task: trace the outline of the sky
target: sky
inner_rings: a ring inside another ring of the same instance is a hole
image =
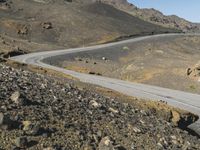
[[[129,2],[134,4],[135,5],[140,8],[154,8],[160,11],[166,15],[170,15],[174,14],[178,16],[186,19],[193,22],[199,22],[200,24],[200,0],[128,0]]]

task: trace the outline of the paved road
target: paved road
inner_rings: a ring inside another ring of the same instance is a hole
[[[164,34],[162,35],[156,35],[136,38],[118,42],[95,46],[71,49],[51,51],[40,52],[17,56],[10,58],[13,60],[42,67],[53,69],[57,71],[65,73],[70,75],[76,78],[80,79],[80,81],[89,83],[97,85],[111,89],[122,93],[131,96],[142,98],[146,100],[161,100],[165,101],[170,105],[189,111],[196,114],[200,116],[200,95],[185,92],[174,90],[153,86],[135,83],[130,82],[111,78],[80,73],[73,71],[68,70],[47,64],[41,60],[48,59],[53,60],[54,57],[57,56],[56,59],[60,56],[72,53],[75,53],[85,51],[90,51],[104,48],[112,46],[121,45],[129,43],[132,43],[149,39],[157,38],[162,37],[176,36],[180,36],[180,34]],[[199,120],[193,124],[188,127],[193,130],[200,135],[200,120]]]

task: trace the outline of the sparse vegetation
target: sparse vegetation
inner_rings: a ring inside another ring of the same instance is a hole
[[[192,90],[196,90],[196,87],[194,85],[190,85],[190,89]]]

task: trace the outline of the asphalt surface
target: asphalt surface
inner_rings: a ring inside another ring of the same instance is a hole
[[[11,59],[20,62],[34,65],[51,69],[70,75],[80,80],[80,81],[97,85],[114,90],[127,95],[145,99],[146,100],[161,100],[167,102],[169,105],[183,109],[196,114],[200,116],[200,95],[196,94],[189,93],[181,91],[173,90],[165,88],[147,85],[135,83],[130,82],[111,78],[80,73],[62,68],[57,67],[43,62],[44,58],[53,61],[55,55],[57,60],[59,56],[74,53],[85,51],[90,51],[104,48],[112,46],[121,45],[129,43],[133,43],[151,38],[155,38],[171,36],[179,36],[182,34],[163,34],[161,35],[155,35],[136,38],[118,42],[100,45],[90,47],[86,47],[71,49],[62,50],[48,51],[41,52],[22,55],[10,58]],[[189,128],[196,132],[200,137],[200,119],[198,121],[189,126]]]

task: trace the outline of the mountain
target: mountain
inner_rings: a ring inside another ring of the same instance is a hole
[[[60,1],[52,0],[0,0],[0,39],[2,36],[2,43],[0,45],[0,49],[13,49],[12,45],[18,46],[18,49],[24,49],[25,51],[38,50],[44,46],[44,49],[53,49],[57,46],[65,48],[72,47],[77,47],[108,42],[117,39],[121,37],[132,36],[145,35],[154,33],[177,32],[176,30],[166,28],[147,22],[109,5],[91,0],[58,0]],[[16,41],[13,45],[12,41]],[[11,44],[10,48],[6,48]],[[18,45],[17,41],[21,42]],[[1,45],[6,46],[1,48]],[[50,48],[47,46],[52,45]]]
[[[130,14],[136,17],[138,17],[146,21],[169,28],[173,28],[181,30],[184,32],[195,32],[200,31],[200,24],[194,23],[192,23],[186,20],[175,15],[166,16],[162,13],[154,9],[140,9],[135,6],[134,5],[127,2],[127,0],[101,0],[101,2],[112,5],[113,6]]]

